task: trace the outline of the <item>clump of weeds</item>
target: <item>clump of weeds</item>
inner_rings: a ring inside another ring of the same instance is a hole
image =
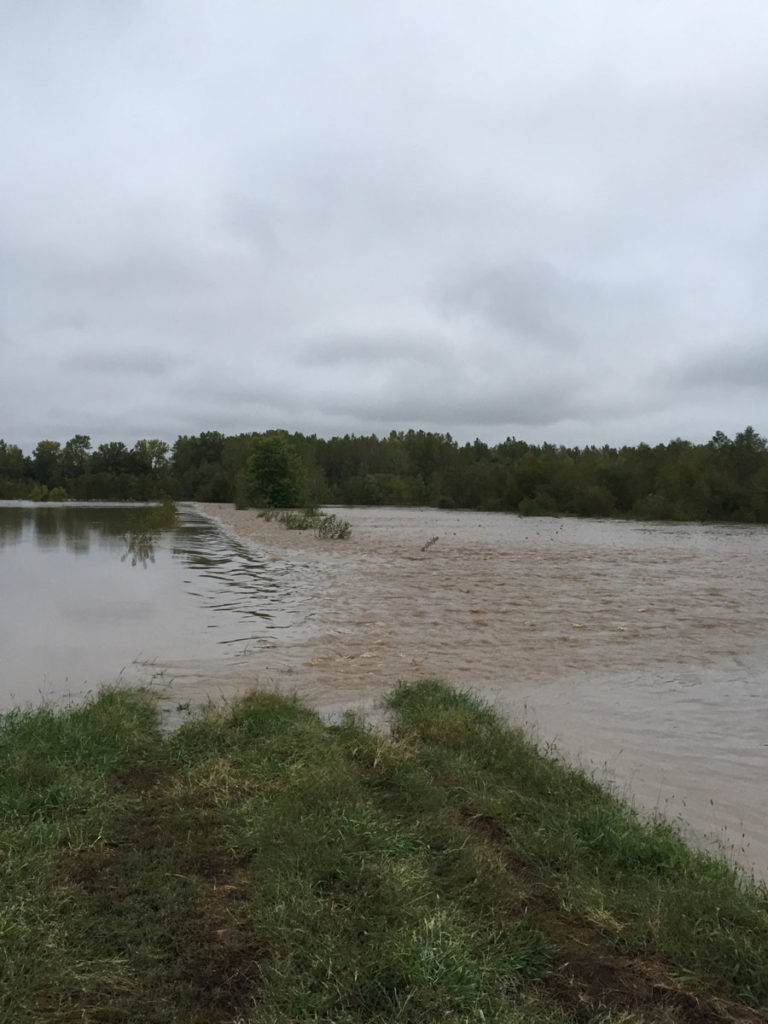
[[[333,514],[329,514],[321,511],[314,506],[303,510],[284,510],[264,509],[259,512],[259,516],[268,521],[276,520],[284,525],[287,529],[304,531],[312,530],[319,539],[347,539],[351,533],[351,524]]]

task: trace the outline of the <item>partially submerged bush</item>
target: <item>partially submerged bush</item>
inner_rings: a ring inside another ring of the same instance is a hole
[[[156,530],[173,529],[177,523],[177,512],[176,503],[169,497],[165,497],[160,504],[153,505],[151,508],[141,514],[141,523],[143,529],[150,530]]]
[[[316,536],[321,539],[347,539],[351,533],[351,524],[335,515],[325,513],[314,507],[309,507],[302,511],[289,509],[280,511],[269,508],[264,509],[259,512],[259,516],[268,522],[276,520],[281,523],[289,530],[314,530]]]
[[[287,529],[292,530],[306,530],[316,528],[320,515],[319,513],[310,511],[286,511],[279,514],[278,520],[284,524]]]
[[[32,488],[29,494],[29,500],[36,502],[46,502],[51,501],[56,502],[65,501],[68,497],[66,490],[60,486],[55,487],[51,490],[44,484],[35,484]]]
[[[329,515],[321,514],[318,522],[315,528],[316,535],[320,538],[327,539],[345,539],[349,537],[351,533],[351,524],[347,521],[341,519],[334,515]]]

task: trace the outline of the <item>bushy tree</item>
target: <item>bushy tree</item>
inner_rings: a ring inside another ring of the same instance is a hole
[[[302,464],[284,436],[275,432],[254,437],[252,452],[246,463],[242,489],[242,497],[246,505],[264,508],[290,508],[299,506],[306,501],[306,490]]]
[[[110,474],[115,476],[128,473],[134,468],[131,453],[123,441],[102,443],[93,454],[91,460],[91,467],[93,472]]]
[[[51,440],[42,440],[37,445],[33,453],[33,471],[35,480],[39,483],[48,486],[56,486],[60,481],[60,472],[61,446],[60,442]]]
[[[89,436],[77,434],[66,442],[62,450],[60,459],[62,475],[66,481],[83,475],[87,472],[90,458],[91,441]]]
[[[138,472],[159,477],[166,470],[168,463],[168,455],[170,448],[166,442],[158,439],[142,439],[137,441],[131,452],[135,469]]]
[[[17,446],[12,444],[8,444],[2,439],[0,439],[0,479],[4,478],[10,480],[21,480],[24,474],[24,458],[22,450]]]

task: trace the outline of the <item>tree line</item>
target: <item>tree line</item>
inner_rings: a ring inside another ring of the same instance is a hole
[[[0,439],[0,494],[1,498],[148,500],[164,498],[258,505],[344,504],[429,506],[514,512],[526,515],[566,515],[692,521],[768,522],[768,441],[749,426],[732,438],[718,431],[707,444],[695,444],[678,438],[666,444],[615,447],[534,445],[511,437],[493,447],[479,440],[461,445],[449,435],[418,430],[392,431],[387,437],[347,435],[328,439],[280,430],[227,436],[216,431],[180,436],[172,446],[158,439],[139,440],[131,449],[118,440],[93,448],[88,435],[77,435],[65,443],[41,440],[30,455]]]

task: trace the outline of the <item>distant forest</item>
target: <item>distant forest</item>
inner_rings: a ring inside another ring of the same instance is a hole
[[[768,523],[768,442],[750,426],[731,439],[720,431],[705,445],[677,439],[665,444],[615,447],[535,445],[511,438],[493,447],[479,440],[460,445],[450,435],[413,430],[392,432],[386,437],[350,435],[328,439],[281,431],[226,436],[216,431],[179,437],[173,446],[156,439],[138,441],[131,449],[118,440],[92,448],[89,436],[77,435],[65,443],[43,439],[28,456],[17,446],[0,440],[0,498],[41,500],[72,499],[148,500],[161,498],[249,504],[246,480],[256,450],[268,439],[290,457],[304,505],[340,504],[426,506],[512,512],[527,515],[564,515],[690,521]]]

